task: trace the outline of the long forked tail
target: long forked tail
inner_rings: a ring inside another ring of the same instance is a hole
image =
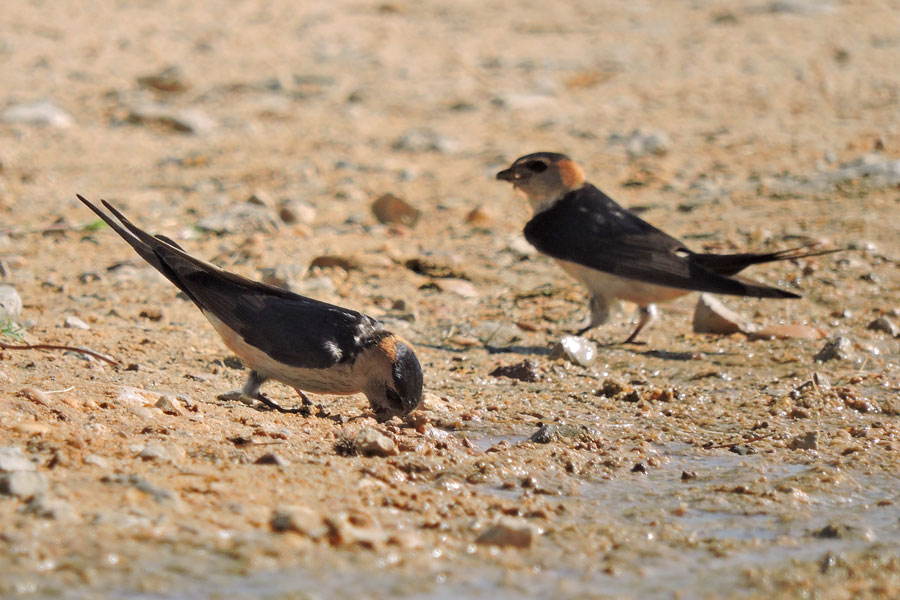
[[[142,258],[155,268],[180,289],[190,296],[190,292],[184,287],[177,274],[172,271],[170,267],[164,263],[154,249],[163,245],[173,247],[180,251],[184,252],[176,243],[163,236],[152,236],[133,224],[119,211],[105,200],[101,200],[103,206],[111,212],[113,217],[106,213],[79,194],[75,196],[96,214],[136,251]]]
[[[691,257],[693,261],[714,272],[728,276],[733,275],[752,265],[775,261],[800,259],[830,254],[845,250],[844,248],[809,251],[807,249],[817,246],[819,244],[808,244],[799,247],[768,253],[707,254],[695,254]]]

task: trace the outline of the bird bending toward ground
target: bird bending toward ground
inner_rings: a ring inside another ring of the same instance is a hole
[[[534,213],[524,230],[525,238],[540,252],[554,258],[561,268],[585,286],[590,294],[590,321],[577,335],[582,334],[608,321],[611,303],[617,299],[633,302],[639,306],[639,324],[624,343],[632,343],[643,328],[657,317],[656,303],[672,300],[693,291],[763,298],[800,298],[796,294],[736,276],[743,269],[754,264],[828,254],[839,250],[805,251],[809,246],[768,253],[710,254],[693,252],[681,241],[656,228],[624,208],[587,181],[581,168],[566,155],[548,152],[539,152],[520,157],[508,168],[497,173],[496,178],[510,183],[527,197]]]
[[[374,319],[358,312],[312,299],[231,273],[189,255],[175,242],[162,235],[152,236],[136,226],[108,202],[101,200],[111,216],[78,194],[78,199],[92,210],[129,244],[144,259],[190,298],[212,325],[228,348],[252,370],[240,394],[283,412],[306,412],[309,408],[284,409],[260,393],[260,385],[271,379],[290,385],[308,403],[303,391],[326,394],[365,394],[379,421],[409,413],[421,404],[423,384],[421,367],[411,346],[398,336],[386,330]]]

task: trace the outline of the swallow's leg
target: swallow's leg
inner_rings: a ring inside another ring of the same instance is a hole
[[[658,311],[655,304],[647,304],[649,305],[639,307],[639,321],[637,327],[624,343],[634,343],[634,340],[645,326],[653,322],[658,317]]]
[[[307,397],[303,391],[295,387],[294,389],[299,396],[301,397],[302,405],[308,407],[313,405],[312,401]]]
[[[609,303],[607,299],[601,296],[596,295],[592,295],[590,302],[590,319],[588,325],[577,332],[576,335],[581,336],[594,328],[607,322],[610,312]]]
[[[255,371],[252,370],[242,390],[220,395],[219,398],[229,400],[239,400],[249,404],[252,401],[257,401],[269,408],[284,413],[297,413],[307,416],[311,415],[307,403],[311,403],[301,391],[297,390],[304,402],[302,406],[290,409],[282,407],[268,398],[260,392],[260,387],[267,379]]]

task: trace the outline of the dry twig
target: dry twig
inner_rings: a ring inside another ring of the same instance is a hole
[[[121,363],[110,357],[94,351],[84,348],[64,345],[44,344],[33,344],[11,345],[0,342],[0,350],[27,350],[31,349],[42,350],[59,350],[79,352],[106,362],[113,366],[120,366]]]

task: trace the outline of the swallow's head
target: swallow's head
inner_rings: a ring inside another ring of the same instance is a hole
[[[411,346],[400,337],[388,332],[380,332],[374,344],[368,347],[358,361],[364,370],[365,381],[363,389],[378,420],[386,420],[397,415],[406,415],[420,406],[423,392],[423,377],[420,364]]]
[[[525,194],[536,213],[546,208],[563,195],[582,186],[585,182],[584,173],[578,165],[564,154],[548,152],[539,152],[523,156],[514,161],[510,167],[496,174],[496,178],[513,184],[514,188]]]

